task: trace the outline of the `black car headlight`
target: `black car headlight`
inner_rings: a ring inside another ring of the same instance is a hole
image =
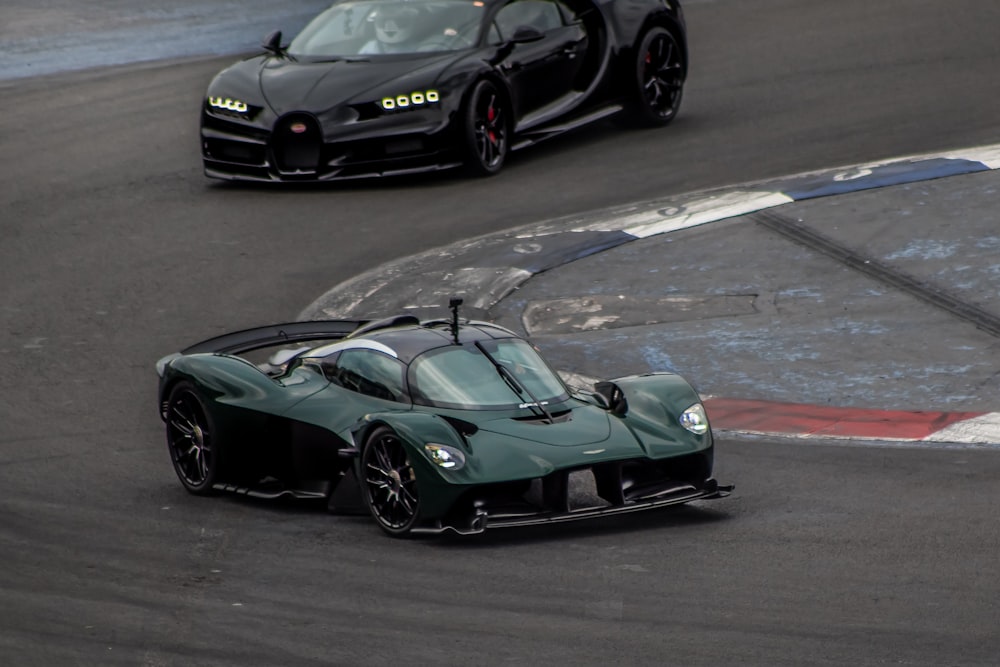
[[[382,110],[388,112],[404,111],[412,109],[418,109],[439,106],[441,99],[441,95],[439,91],[435,89],[428,89],[415,91],[382,97],[377,103]]]
[[[249,110],[249,104],[240,100],[227,97],[215,96],[208,96],[208,102],[209,106],[215,109],[246,114]]]
[[[211,113],[223,116],[251,119],[261,111],[262,107],[256,106],[234,97],[218,96],[209,95],[206,100],[206,109]]]

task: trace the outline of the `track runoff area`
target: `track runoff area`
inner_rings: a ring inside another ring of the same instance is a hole
[[[922,286],[871,259],[847,250],[781,214],[781,207],[806,200],[1000,169],[1000,144],[801,174],[772,181],[748,184],[552,220],[465,241],[388,263],[334,287],[299,314],[301,319],[368,317],[381,313],[405,311],[433,316],[434,309],[454,295],[462,295],[470,316],[484,315],[530,279],[544,272],[630,242],[740,216],[754,215],[758,223],[955,315],[994,335],[1000,335],[1000,317]],[[1000,446],[1000,412],[948,411],[912,411],[838,407],[715,396],[703,396],[715,430],[728,434],[837,441],[841,440],[936,446]],[[585,387],[595,379],[569,371],[562,374],[569,384]]]

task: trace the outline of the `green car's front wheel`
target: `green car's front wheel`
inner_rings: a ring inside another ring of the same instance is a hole
[[[382,529],[391,536],[399,537],[406,536],[418,521],[420,506],[415,473],[403,443],[392,429],[382,426],[373,430],[366,440],[361,459],[364,498],[371,514]]]
[[[213,422],[204,402],[193,385],[188,382],[180,382],[170,391],[167,404],[166,431],[168,448],[175,471],[182,484],[189,492],[201,495],[211,493],[219,472],[219,451],[216,432]]]

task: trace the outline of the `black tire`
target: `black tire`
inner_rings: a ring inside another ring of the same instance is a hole
[[[636,124],[643,126],[662,126],[671,122],[677,115],[681,102],[686,72],[685,53],[675,35],[662,27],[653,27],[644,33],[637,49],[633,73],[632,110],[631,117]]]
[[[380,528],[392,537],[406,537],[419,520],[420,506],[415,473],[403,444],[395,432],[385,426],[379,426],[372,431],[366,440],[361,459],[363,495],[367,507]]]
[[[464,137],[465,163],[468,171],[475,176],[488,176],[496,174],[502,169],[510,148],[511,120],[510,108],[496,84],[488,80],[484,79],[477,82],[469,95],[464,112]]]
[[[170,390],[167,402],[166,427],[166,439],[174,469],[183,486],[192,494],[201,495],[211,494],[220,472],[220,438],[205,402],[191,382],[181,381]]]

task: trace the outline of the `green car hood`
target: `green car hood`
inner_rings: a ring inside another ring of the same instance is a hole
[[[608,412],[592,405],[575,408],[555,418],[555,423],[549,423],[544,418],[520,419],[505,418],[488,421],[478,424],[481,430],[503,436],[546,445],[571,447],[604,442],[609,438],[611,431]]]

